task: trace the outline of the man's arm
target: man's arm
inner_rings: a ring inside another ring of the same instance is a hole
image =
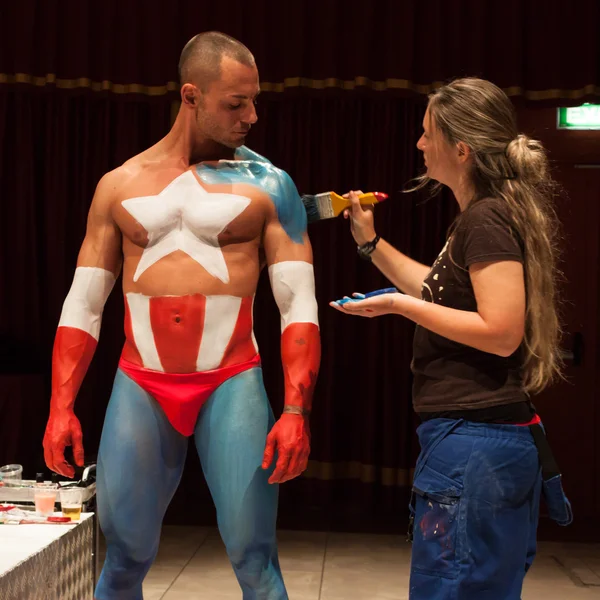
[[[301,474],[306,468],[310,451],[310,436],[308,420],[312,405],[312,397],[319,369],[321,352],[311,246],[306,231],[306,219],[302,202],[288,176],[283,173],[286,202],[298,203],[303,212],[293,210],[279,211],[274,206],[266,224],[263,241],[273,293],[281,314],[281,351],[285,385],[285,395],[283,415],[268,436],[263,468],[267,468],[271,464],[275,448],[278,452],[277,466],[269,481],[274,483],[287,481]],[[304,214],[304,219],[293,223],[287,222],[282,215]]]
[[[282,361],[285,381],[285,389],[284,414],[309,415],[312,407],[312,396],[320,364],[320,339],[313,269],[312,262],[298,258],[269,264],[269,274],[274,296],[280,310],[282,335],[281,340]],[[310,252],[310,244],[307,239],[306,244]]]
[[[43,442],[45,459],[48,469],[73,478],[74,468],[64,460],[64,448],[72,444],[75,463],[82,467],[84,459],[81,427],[74,413],[74,402],[97,346],[103,309],[121,268],[121,254],[120,233],[112,218],[111,208],[120,176],[117,172],[111,172],[100,180],[89,211],[86,235],[80,251],[72,285],[64,303],[55,339],[52,360],[52,387],[49,418]]]

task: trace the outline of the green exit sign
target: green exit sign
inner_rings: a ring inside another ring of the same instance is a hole
[[[600,130],[600,105],[586,103],[580,107],[558,108],[558,129],[583,130]]]

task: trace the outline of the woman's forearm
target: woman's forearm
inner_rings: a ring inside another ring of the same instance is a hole
[[[383,239],[381,239],[375,249],[371,256],[374,265],[399,289],[405,293],[416,298],[421,298],[421,293],[422,283],[430,271],[429,267],[414,260],[397,250]]]
[[[521,343],[523,336],[507,330],[500,330],[486,322],[478,312],[463,311],[406,296],[399,297],[395,303],[395,311],[434,333],[459,343],[490,353],[505,357],[509,356],[515,352]]]

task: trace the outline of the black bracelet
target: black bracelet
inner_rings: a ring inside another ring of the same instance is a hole
[[[368,261],[372,261],[371,255],[376,248],[377,245],[381,238],[377,235],[372,241],[368,242],[361,246],[357,246],[357,252],[360,258]]]

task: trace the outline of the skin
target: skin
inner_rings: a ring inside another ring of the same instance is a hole
[[[420,300],[420,287],[430,268],[413,261],[381,240],[372,256],[374,264],[404,293],[388,294],[343,304],[330,303],[330,307],[345,313],[370,318],[386,314],[399,314],[439,335],[477,349],[504,357],[509,356],[518,349],[524,337],[526,301],[523,266],[519,262],[507,260],[475,263],[468,268],[477,304],[477,312],[462,311]],[[462,142],[450,144],[436,125],[428,108],[423,121],[424,131],[416,147],[423,152],[428,177],[450,187],[453,192],[461,210],[465,209],[473,196],[474,190],[470,175],[473,164],[470,148]],[[357,196],[362,192],[351,191],[348,196],[353,205],[343,216],[350,219],[353,236],[359,246],[375,238],[375,232],[372,212],[361,207]]]
[[[247,133],[257,120],[255,101],[260,92],[258,72],[255,66],[248,67],[226,56],[222,59],[220,77],[206,85],[186,82],[181,89],[182,103],[176,120],[169,134],[155,145],[103,176],[98,185],[90,207],[86,234],[77,261],[77,267],[96,267],[111,271],[116,278],[123,271],[123,293],[136,292],[147,296],[226,295],[248,297],[255,293],[261,268],[266,264],[285,261],[304,261],[312,263],[312,251],[308,237],[304,235],[303,243],[294,243],[280,224],[274,204],[266,193],[251,185],[202,185],[210,192],[232,193],[248,197],[251,201],[249,206],[225,228],[218,238],[231,280],[226,284],[211,275],[195,260],[178,249],[149,267],[135,283],[133,277],[148,240],[147,231],[121,206],[124,200],[136,197],[156,195],[175,179],[198,163],[234,158],[234,149],[244,144]],[[88,341],[63,347],[57,340],[54,350],[51,414],[43,441],[46,465],[52,470],[68,477],[74,477],[74,469],[64,458],[65,447],[72,444],[75,463],[82,467],[84,459],[81,428],[73,409],[76,396],[95,349]],[[297,476],[306,469],[310,445],[310,435],[307,416],[293,413],[283,413],[267,439],[263,469],[270,467],[276,449],[279,461],[269,483],[281,483]],[[296,391],[286,389],[286,403],[298,404],[302,399],[293,397]]]

